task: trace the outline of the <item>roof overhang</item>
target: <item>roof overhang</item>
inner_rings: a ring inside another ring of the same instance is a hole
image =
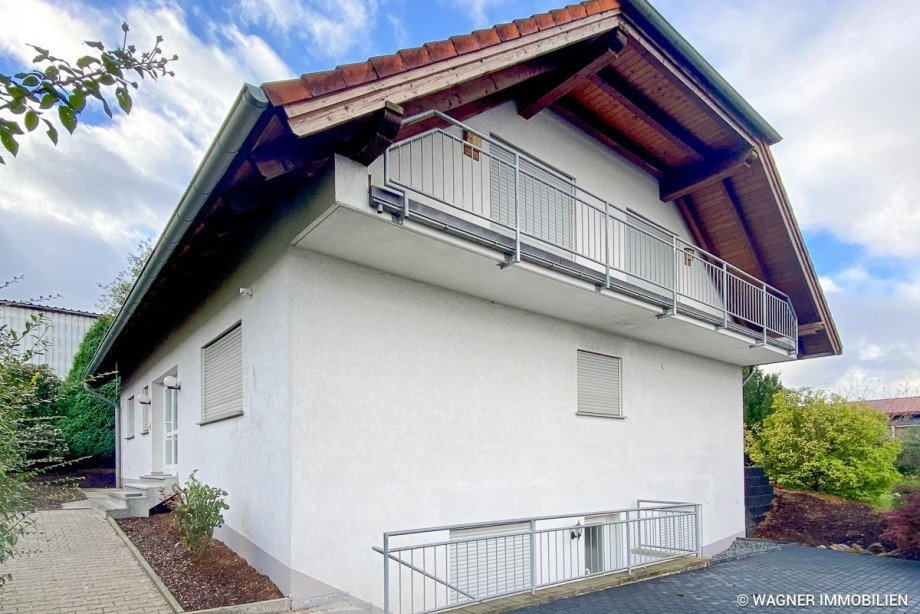
[[[198,170],[139,279],[90,366],[90,373],[111,368],[136,337],[150,334],[148,324],[182,313],[164,296],[175,296],[177,285],[193,283],[208,258],[231,252],[254,218],[265,214],[272,200],[265,196],[305,184],[336,152],[368,164],[393,143],[429,126],[402,126],[402,118],[435,108],[461,120],[513,99],[525,118],[550,108],[660,180],[662,200],[675,202],[699,245],[789,294],[799,316],[801,358],[841,353],[841,343],[768,146],[781,137],[645,0],[591,0],[476,32],[290,80],[245,87]]]

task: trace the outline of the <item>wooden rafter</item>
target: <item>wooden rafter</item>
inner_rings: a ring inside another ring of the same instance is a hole
[[[613,69],[608,68],[601,71],[591,79],[594,84],[608,95],[615,99],[620,105],[665,136],[670,141],[691,155],[701,159],[712,153],[711,148],[685,128],[647,96],[629,83]]]
[[[690,196],[686,196],[675,200],[677,207],[689,229],[692,236],[697,245],[708,252],[712,253],[712,241],[708,234],[700,224]]]
[[[374,113],[338,151],[342,154],[364,165],[369,165],[385,151],[394,141],[398,133],[404,116],[404,112],[402,107],[387,101],[382,109]]]
[[[552,73],[521,95],[518,102],[519,114],[526,119],[531,118],[554,102],[585,83],[590,78],[604,68],[626,48],[628,40],[622,30],[615,28],[611,33],[588,45],[586,49],[561,68]]]
[[[767,281],[767,277],[763,265],[761,254],[752,240],[752,235],[745,218],[739,207],[737,199],[734,195],[732,190],[727,187],[724,181],[720,181],[716,186],[719,192],[719,196],[727,203],[728,214],[738,226],[740,230],[739,235],[743,241],[744,247],[751,255],[753,267],[753,270],[747,272],[761,280]]]
[[[660,184],[660,199],[664,202],[669,202],[711,184],[719,182],[757,163],[758,155],[754,150],[745,150],[720,157],[713,161],[704,162],[664,178]]]
[[[660,179],[663,175],[662,169],[666,168],[663,162],[646,151],[624,134],[577,104],[564,98],[554,105],[553,109],[573,124],[608,146],[615,151],[653,176]]]

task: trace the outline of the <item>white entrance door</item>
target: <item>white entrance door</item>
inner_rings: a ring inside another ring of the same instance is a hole
[[[177,390],[164,387],[163,420],[163,434],[164,438],[163,457],[163,466],[165,470],[175,470],[178,466],[178,437]]]

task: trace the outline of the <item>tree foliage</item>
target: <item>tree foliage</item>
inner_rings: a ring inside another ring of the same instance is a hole
[[[897,440],[889,436],[886,416],[865,406],[846,402],[843,398],[819,390],[783,390],[774,397],[773,412],[747,433],[748,453],[754,462],[761,465],[772,479],[786,486],[834,494],[857,500],[870,501],[887,492],[900,477],[894,465],[900,446]]]
[[[124,302],[152,252],[153,246],[152,241],[148,238],[139,241],[134,251],[128,254],[128,266],[119,272],[111,282],[98,284],[101,294],[97,306],[102,312],[112,318],[116,315]]]
[[[920,426],[905,429],[906,432],[899,438],[901,442],[901,451],[896,462],[897,469],[904,474],[911,475],[920,475]]]
[[[58,140],[58,124],[71,134],[77,128],[79,115],[85,110],[88,101],[95,100],[109,117],[113,116],[109,101],[112,95],[124,114],[130,113],[132,106],[131,90],[140,87],[135,78],[156,80],[164,76],[173,76],[167,65],[179,58],[174,55],[170,58],[165,57],[159,46],[163,39],[160,35],[149,51],[138,51],[134,45],[128,45],[128,23],[122,23],[123,39],[121,46],[109,49],[100,41],[84,41],[94,51],[72,62],[54,55],[47,49],[30,44],[36,52],[32,68],[12,75],[0,74],[0,145],[13,156],[17,155],[21,136],[42,126],[48,138],[56,145]],[[0,155],[0,164],[5,162]]]
[[[84,385],[84,374],[110,325],[112,319],[107,316],[101,316],[89,329],[81,342],[73,361],[71,369],[64,383],[60,404],[65,412],[61,426],[72,455],[93,457],[99,460],[107,460],[113,456],[115,448],[115,416],[113,404],[117,402],[119,391],[119,382],[116,378],[96,388],[96,394],[88,391]]]
[[[774,396],[784,390],[778,374],[767,374],[756,367],[744,368],[743,375],[747,379],[743,387],[744,421],[747,426],[752,426],[760,422],[771,413]]]

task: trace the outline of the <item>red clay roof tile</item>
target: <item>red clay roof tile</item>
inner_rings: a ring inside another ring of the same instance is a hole
[[[457,55],[457,51],[452,41],[446,40],[425,43],[424,47],[428,50],[432,63],[455,56]]]
[[[498,24],[493,28],[501,40],[504,41],[512,40],[520,37],[522,35],[514,23],[507,23],[505,24]]]
[[[426,65],[432,62],[432,60],[428,51],[425,47],[417,47],[400,50],[397,53],[402,59],[407,69],[410,69]]]
[[[619,8],[619,0],[585,0],[585,1],[509,23],[500,24],[468,34],[454,36],[447,40],[429,42],[420,47],[400,50],[393,54],[374,57],[367,61],[339,66],[333,70],[303,74],[300,79],[268,83],[262,85],[273,104],[280,105],[313,98],[427,65],[525,36],[605,11]]]

